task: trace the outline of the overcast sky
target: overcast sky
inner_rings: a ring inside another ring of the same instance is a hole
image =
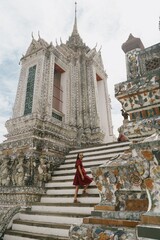
[[[122,123],[122,117],[120,113],[121,106],[114,96],[114,84],[121,82],[126,80],[125,56],[121,46],[127,39],[131,32],[134,36],[140,38],[146,48],[160,42],[159,20],[160,12],[160,0],[77,0],[77,21],[79,33],[86,45],[92,48],[97,44],[97,52],[102,47],[101,51],[104,65],[108,78],[108,86],[112,107],[112,119],[114,128],[114,132],[117,137],[117,129]],[[72,32],[74,20],[75,0],[0,0],[0,143],[5,139],[3,135],[7,133],[5,126],[5,121],[11,118],[20,72],[19,60],[26,51],[32,40],[31,36],[33,31],[34,38],[38,40],[38,31],[40,32],[40,36],[49,43],[52,41],[54,46],[57,40],[60,44],[60,37],[65,44]]]

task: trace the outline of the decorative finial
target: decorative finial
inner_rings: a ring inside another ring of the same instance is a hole
[[[101,46],[98,52],[101,52],[102,46],[101,44]]]
[[[97,42],[94,48],[95,50],[97,46],[97,45]]]
[[[77,15],[77,2],[75,2],[75,19]]]
[[[40,31],[38,31],[38,36],[40,40]]]
[[[34,39],[34,36],[32,31],[31,37],[32,35],[32,39]]]
[[[56,38],[55,42],[56,40],[56,45],[58,45],[57,38]]]
[[[71,34],[76,35],[77,35],[78,31],[77,30],[77,2],[75,2],[75,20],[73,29],[73,33]]]

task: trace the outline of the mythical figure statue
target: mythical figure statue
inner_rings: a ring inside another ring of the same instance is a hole
[[[2,160],[0,167],[0,173],[1,171],[0,178],[0,185],[3,186],[9,186],[10,182],[9,167],[9,165],[10,159],[7,157],[3,159]]]
[[[16,186],[24,186],[24,174],[25,176],[24,169],[24,156],[22,155],[20,155],[18,159],[18,164],[16,166],[16,171],[15,178],[14,176]]]
[[[48,181],[50,178],[51,180],[51,176],[49,172],[49,167],[47,163],[47,161],[42,155],[40,158],[40,165],[38,167],[38,173],[39,187],[42,187],[44,183]]]

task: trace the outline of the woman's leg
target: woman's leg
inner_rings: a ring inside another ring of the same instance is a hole
[[[79,192],[79,186],[77,185],[75,190],[74,201],[77,200],[78,190]]]
[[[86,193],[86,189],[88,188],[89,184],[85,185],[84,188],[83,193]]]

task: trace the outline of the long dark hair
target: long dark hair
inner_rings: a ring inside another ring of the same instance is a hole
[[[76,169],[77,167],[77,163],[76,165],[78,158],[79,160],[79,154],[81,153],[80,151],[77,155],[75,166]]]
[[[77,156],[76,160],[80,159],[79,158],[79,154],[81,153],[78,153]]]

